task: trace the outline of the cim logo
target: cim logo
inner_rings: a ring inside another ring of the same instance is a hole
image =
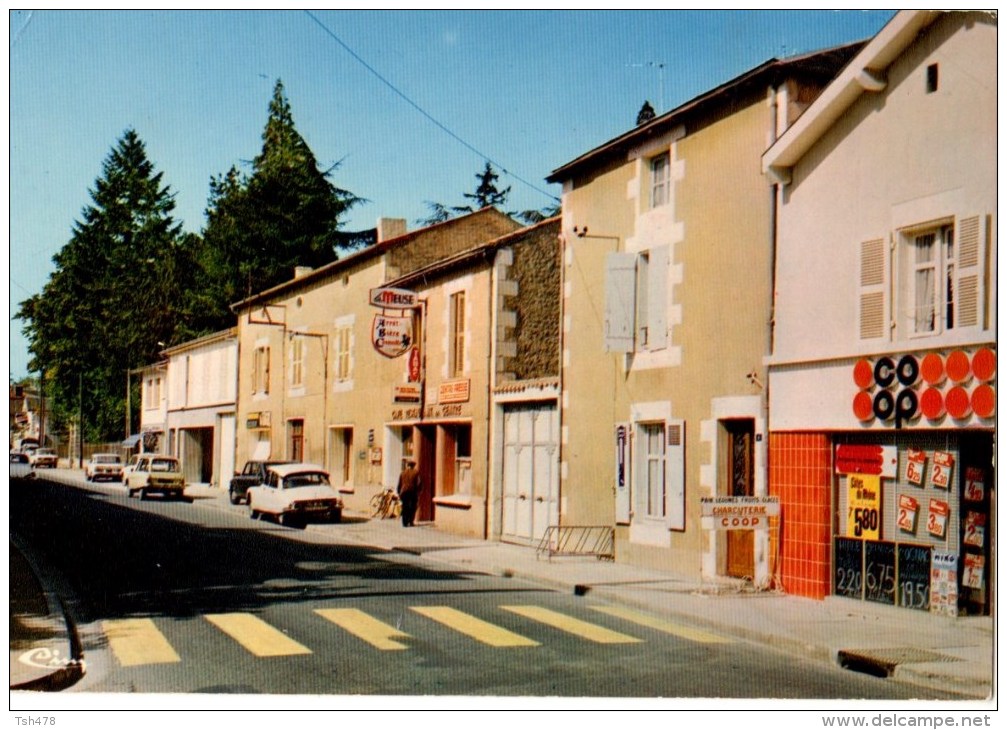
[[[991,348],[982,348],[972,352],[957,349],[946,354],[931,352],[920,359],[909,353],[900,357],[885,356],[873,361],[861,359],[854,365],[853,378],[859,390],[853,401],[853,413],[864,424],[876,420],[887,422],[894,420],[895,427],[900,428],[907,422],[923,416],[931,422],[938,422],[947,415],[956,420],[963,420],[974,414],[983,419],[991,419],[995,412],[996,394],[992,383],[996,373],[996,354]]]

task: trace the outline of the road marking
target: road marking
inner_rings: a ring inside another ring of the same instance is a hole
[[[311,650],[290,638],[280,631],[252,614],[245,613],[205,614],[205,619],[229,635],[255,656],[266,657],[311,654]]]
[[[180,658],[151,619],[120,619],[102,621],[102,628],[107,637],[112,651],[122,666],[133,666],[181,662]]]
[[[544,608],[535,606],[501,606],[501,608],[578,636],[600,643],[638,643],[642,640]]]
[[[404,650],[410,647],[394,640],[398,638],[411,638],[410,635],[392,626],[372,617],[359,609],[346,608],[344,609],[315,609],[315,613],[346,630],[364,641],[381,650]]]
[[[701,643],[732,643],[729,639],[697,629],[676,624],[620,607],[591,606],[592,609],[633,622],[640,625],[655,629],[693,641]]]
[[[412,606],[411,610],[481,642],[496,647],[538,646],[540,643],[450,607],[434,607]]]

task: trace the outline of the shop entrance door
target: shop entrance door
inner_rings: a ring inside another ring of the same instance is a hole
[[[734,419],[722,421],[724,432],[726,436],[726,486],[728,496],[741,497],[754,495],[754,422],[750,419]],[[726,539],[726,574],[731,577],[746,578],[754,578],[754,530],[729,530]]]
[[[436,426],[419,426],[414,428],[414,452],[417,458],[422,488],[419,499],[416,517],[416,521],[427,522],[434,521],[435,517],[434,498],[437,486],[436,445]]]

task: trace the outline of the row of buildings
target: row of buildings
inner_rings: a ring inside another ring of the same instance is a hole
[[[351,509],[365,509],[373,494],[395,484],[405,458],[417,459],[424,485],[418,518],[453,533],[533,545],[596,529],[610,537],[616,559],[702,579],[733,577],[815,599],[835,595],[951,614],[990,612],[992,589],[996,356],[996,19],[985,14],[901,11],[870,41],[765,63],[555,168],[548,181],[562,184],[562,215],[526,228],[492,208],[412,232],[401,219],[380,220],[376,245],[233,304],[235,328],[163,351],[165,360],[144,370],[143,432],[183,458],[191,480],[226,486],[234,467],[250,459],[285,458],[322,463]]]

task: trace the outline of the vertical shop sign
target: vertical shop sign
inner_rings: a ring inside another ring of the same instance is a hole
[[[964,568],[962,580],[963,586],[975,589],[983,589],[983,576],[985,564],[985,558],[981,555],[970,553],[964,554]]]
[[[621,524],[628,524],[630,520],[630,503],[627,464],[628,466],[628,438],[629,430],[627,424],[618,424],[615,429],[616,469],[615,477],[616,491],[615,505],[616,509],[616,523]]]
[[[908,449],[905,478],[909,483],[918,486],[923,486],[926,461],[926,452],[913,449]]]
[[[973,502],[979,502],[983,501],[985,493],[984,484],[983,470],[975,467],[968,467],[966,470],[966,479],[964,493],[965,500]]]
[[[849,474],[848,479],[849,504],[847,520],[847,537],[852,537],[876,540],[880,538],[880,478],[875,475]]]
[[[934,451],[934,462],[931,477],[931,481],[934,486],[943,489],[948,489],[951,473],[954,463],[954,459],[953,455],[947,452],[939,451]]]
[[[957,616],[958,610],[958,592],[957,555],[950,553],[935,551],[932,556],[931,569],[931,612],[952,616]]]
[[[904,494],[900,494],[898,501],[898,509],[897,524],[900,530],[908,533],[915,534],[916,530],[919,505],[919,501],[909,495]]]
[[[950,510],[947,502],[931,498],[929,502],[929,507],[927,525],[928,532],[933,536],[941,539],[945,538],[947,522]]]

